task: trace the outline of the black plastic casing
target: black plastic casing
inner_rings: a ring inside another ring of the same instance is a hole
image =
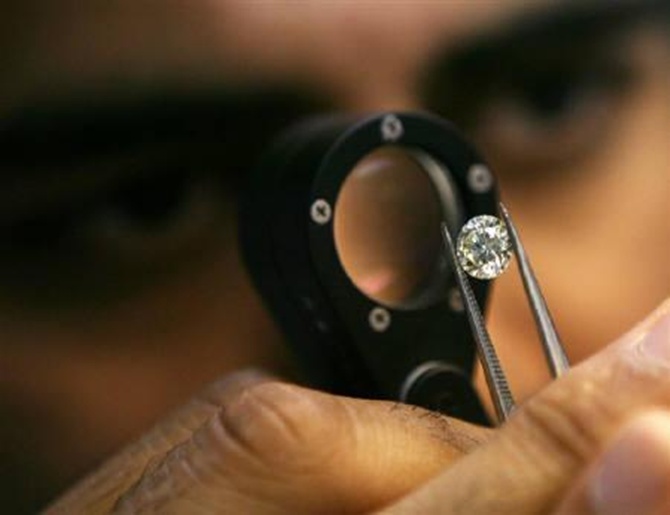
[[[455,286],[452,279],[439,300],[421,309],[395,309],[370,299],[355,287],[340,263],[334,239],[333,221],[339,192],[349,173],[362,158],[383,145],[397,145],[420,150],[442,165],[457,192],[460,212],[459,226],[471,217],[483,214],[496,214],[497,194],[495,181],[484,191],[474,191],[468,183],[468,172],[474,166],[483,164],[482,159],[448,122],[428,114],[416,113],[384,113],[359,120],[341,117],[320,118],[302,123],[281,136],[262,159],[249,181],[240,211],[240,233],[244,257],[254,282],[286,335],[313,386],[335,393],[367,398],[399,400],[437,410],[472,422],[487,424],[488,420],[471,383],[475,357],[475,348],[465,314],[450,302],[447,292]],[[480,306],[485,307],[489,283],[474,280],[472,285]],[[370,318],[380,310],[388,316],[385,330],[374,329]],[[327,208],[316,221],[313,212],[317,201]]]

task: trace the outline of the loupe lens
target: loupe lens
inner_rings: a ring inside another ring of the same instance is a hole
[[[448,278],[447,267],[443,256],[440,226],[443,219],[453,225],[459,214],[457,198],[442,166],[423,152],[399,146],[383,146],[372,152],[359,161],[345,180],[336,203],[334,225],[336,247],[344,270],[357,288],[368,297],[381,304],[398,309],[416,309],[430,304],[444,294],[444,285]]]

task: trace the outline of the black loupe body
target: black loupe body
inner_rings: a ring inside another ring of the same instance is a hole
[[[482,214],[496,214],[497,198],[495,180],[479,156],[448,122],[426,114],[384,114],[360,120],[334,117],[310,120],[284,133],[263,158],[250,179],[242,205],[240,221],[244,257],[256,285],[287,336],[313,385],[331,392],[362,397],[398,400],[438,410],[477,423],[488,423],[471,383],[476,350],[443,247],[439,227],[444,219],[455,235],[467,219]],[[472,285],[481,307],[485,305],[488,284],[477,281]]]

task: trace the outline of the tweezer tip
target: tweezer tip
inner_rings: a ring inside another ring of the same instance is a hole
[[[499,209],[510,234],[513,249],[517,259],[518,266],[536,324],[539,333],[543,343],[548,363],[555,378],[569,369],[569,363],[537,280],[534,274],[524,247],[509,213],[503,202],[499,202]]]
[[[511,218],[509,214],[509,212],[505,205],[501,200],[498,205],[499,207],[500,212],[502,216],[505,220],[506,222],[511,223]]]

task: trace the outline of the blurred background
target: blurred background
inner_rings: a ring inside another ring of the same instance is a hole
[[[0,18],[0,440],[0,511],[21,514],[35,511],[214,378],[240,368],[262,367],[291,378],[295,367],[280,334],[251,285],[239,257],[236,214],[239,185],[265,147],[282,128],[312,113],[419,109],[431,111],[455,122],[479,148],[501,181],[502,195],[519,226],[572,361],[579,361],[606,345],[667,297],[670,286],[670,10],[664,1],[564,1],[541,0],[374,2],[190,0],[90,0],[6,0]],[[497,282],[488,320],[518,398],[528,397],[548,380],[517,274],[507,274]]]

